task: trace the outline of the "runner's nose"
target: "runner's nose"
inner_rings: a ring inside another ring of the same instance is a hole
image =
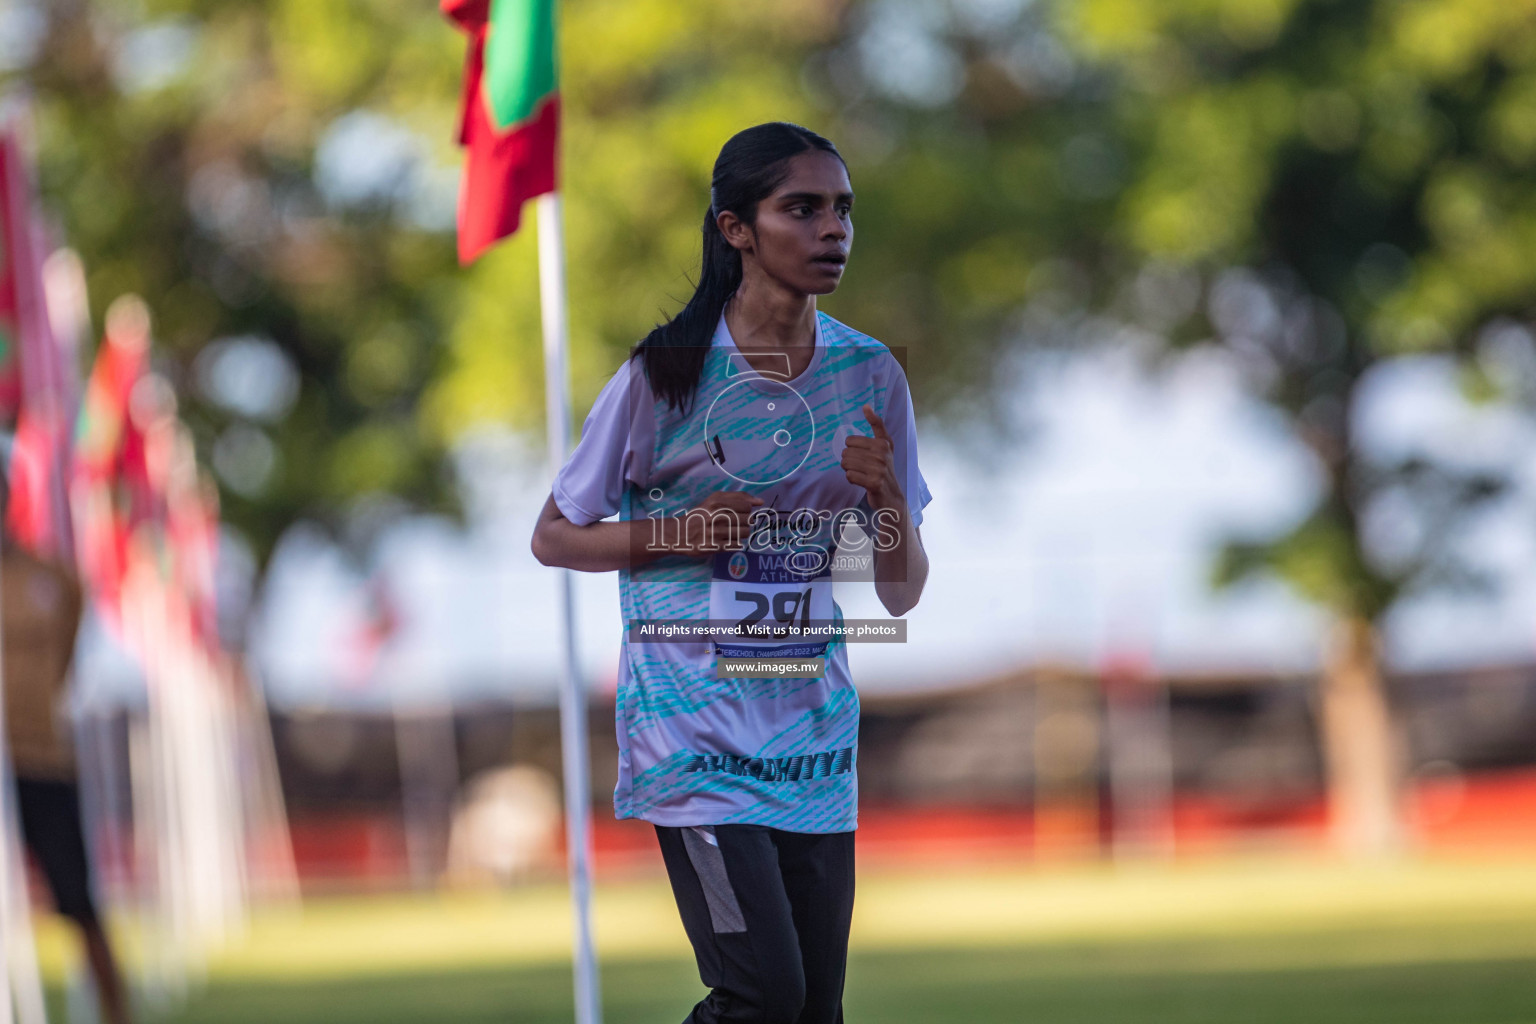
[[[820,237],[824,240],[840,242],[847,237],[848,230],[842,218],[835,209],[828,209],[822,213],[822,229]]]

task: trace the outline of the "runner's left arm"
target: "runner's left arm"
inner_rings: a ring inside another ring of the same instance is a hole
[[[900,617],[917,605],[926,581],[930,565],[896,467],[895,445],[885,423],[867,403],[862,410],[874,433],[873,437],[849,436],[842,457],[842,467],[849,482],[864,488],[874,518],[875,546],[875,589],[882,604],[892,616]]]

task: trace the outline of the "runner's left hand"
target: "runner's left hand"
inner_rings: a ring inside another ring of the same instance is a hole
[[[866,490],[871,508],[890,507],[904,501],[894,462],[894,443],[882,420],[869,404],[864,404],[863,412],[873,431],[874,437],[865,437],[857,434],[848,436],[841,460],[841,465],[849,482]]]

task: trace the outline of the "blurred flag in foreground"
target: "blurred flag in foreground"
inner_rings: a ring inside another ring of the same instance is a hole
[[[16,153],[8,131],[0,135],[0,418],[7,424],[14,424],[19,413],[21,396],[20,361],[19,357],[22,316],[20,307],[25,296],[22,290],[22,276],[27,254],[18,250],[18,244],[27,234],[26,225],[17,222],[17,211],[25,209],[11,197],[9,166]]]
[[[106,331],[89,378],[81,408],[71,490],[82,571],[101,614],[114,631],[121,634],[123,585],[127,572],[129,538],[136,523],[151,515],[152,498],[145,439],[130,414],[131,397],[148,368],[149,316],[141,301],[127,296],[114,302],[107,315]]]
[[[555,0],[441,0],[441,10],[469,36],[459,139],[467,151],[458,212],[458,250],[461,263],[468,264],[493,243],[517,230],[525,200],[555,190],[559,103],[555,40]]]
[[[24,547],[42,556],[68,556],[71,546],[65,479],[76,390],[75,374],[51,324],[43,270],[46,241],[35,203],[30,170],[14,123],[0,127],[0,421],[16,434],[7,472],[9,492],[5,516],[5,530]]]

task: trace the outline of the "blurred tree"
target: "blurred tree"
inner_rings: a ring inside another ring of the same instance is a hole
[[[95,312],[126,290],[143,294],[156,318],[162,363],[222,487],[226,517],[251,543],[260,566],[295,520],[320,520],[359,551],[400,512],[455,506],[447,453],[454,438],[487,422],[537,429],[543,405],[533,230],[525,231],[464,272],[453,263],[452,230],[459,158],[452,143],[464,41],[433,7],[358,0],[14,0],[4,13],[0,84],[21,83],[33,96],[44,191],[70,242],[84,254]],[[956,44],[991,62],[955,95],[942,63],[900,53],[922,41],[923,6],[818,1],[684,6],[662,0],[573,0],[563,5],[564,152],[577,408],[596,393],[625,350],[690,292],[711,164],[720,144],[739,127],[771,118],[807,122],[844,142],[860,195],[860,255],[830,309],[893,345],[911,347],[919,401],[964,411],[995,392],[997,362],[1025,297],[1078,288],[1064,255],[1093,238],[1070,201],[1074,188],[1109,212],[1105,182],[1062,173],[1057,152],[1076,131],[1064,79],[1025,65],[1038,17],[1009,35],[981,21],[961,26]]]
[[[222,487],[225,518],[248,539],[262,568],[285,530],[300,519],[318,521],[361,556],[382,527],[409,511],[454,511],[457,499],[448,453],[454,440],[484,422],[537,429],[542,410],[537,280],[531,228],[465,272],[454,262],[453,231],[459,160],[454,137],[465,43],[432,4],[388,4],[358,0],[16,0],[0,10],[0,88],[21,88],[32,100],[44,198],[85,260],[96,317],[121,292],[141,293],[155,315],[161,369],[177,383],[185,415]],[[715,150],[739,126],[768,118],[817,119],[799,79],[804,53],[836,30],[841,7],[808,0],[775,5],[680,5],[652,0],[585,0],[564,5],[565,167],[578,403],[594,395],[625,350],[686,290]]]
[[[1010,450],[1018,430],[1014,357],[1020,350],[1075,341],[1112,296],[1113,277],[1086,273],[1088,267],[1111,267],[1119,258],[1113,230],[1128,157],[1104,102],[1113,79],[1069,51],[1049,4],[1015,0],[868,0],[848,7],[837,36],[807,63],[807,84],[828,110],[825,127],[848,159],[856,192],[854,257],[843,286],[823,303],[829,311],[909,355],[917,402],[981,439],[969,449],[981,461]]]
[[[15,0],[0,11],[0,83],[31,93],[45,197],[86,264],[95,313],[124,291],[141,293],[155,315],[160,367],[176,384],[203,457],[215,468],[227,521],[249,541],[259,570],[295,521],[318,521],[361,557],[382,528],[409,511],[455,510],[450,446],[483,423],[538,430],[543,409],[534,233],[531,227],[465,271],[454,264],[452,231],[459,159],[453,143],[464,42],[433,6],[345,0]],[[1069,77],[1026,59],[1067,60],[1042,19],[1017,6],[999,22],[958,22],[948,43],[972,58],[969,80],[957,87],[943,49],[924,56],[925,6],[816,0],[761,4],[678,4],[664,0],[571,0],[563,5],[563,146],[577,409],[593,396],[630,346],[690,292],[711,165],[721,143],[740,127],[771,118],[807,122],[844,144],[859,194],[860,255],[829,309],[896,347],[909,347],[919,403],[971,414],[997,392],[998,367],[1026,298],[1074,304],[1083,281],[1068,259],[1104,233],[1081,230],[1089,208],[1108,218],[1113,180],[1085,159],[1112,145],[1099,136],[1072,150],[1079,113],[1098,109],[1073,100]],[[1089,174],[1074,173],[1056,153],[1065,148]]]
[[[1111,245],[1135,260],[1125,268],[1095,268],[1108,278],[1158,290],[1158,279],[1204,281],[1204,301],[1176,321],[1155,325],[1185,345],[1212,337],[1242,369],[1253,390],[1284,413],[1323,469],[1320,496],[1310,515],[1285,535],[1231,545],[1219,570],[1224,582],[1257,570],[1274,572],[1333,613],[1338,624],[1325,659],[1321,717],[1338,839],[1351,850],[1382,851],[1399,843],[1404,756],[1379,667],[1379,626],[1400,598],[1436,587],[1478,585],[1479,577],[1463,558],[1461,527],[1503,491],[1507,482],[1488,466],[1433,458],[1429,447],[1385,463],[1362,448],[1356,400],[1382,362],[1406,354],[1435,352],[1457,361],[1472,397],[1531,388],[1532,378],[1503,371],[1532,353],[1531,317],[1536,311],[1536,264],[1527,255],[1536,236],[1536,5],[1526,0],[1387,0],[1342,4],[1319,0],[1081,0],[1061,7],[1063,30],[1078,50],[1119,76],[1108,111],[1135,155]]]
[[[221,485],[224,512],[264,565],[283,529],[300,517],[365,528],[398,501],[417,508],[453,508],[442,438],[418,429],[418,401],[445,358],[441,341],[455,285],[450,233],[452,186],[435,177],[432,142],[445,152],[461,56],[454,35],[412,5],[281,2],[19,0],[7,9],[9,83],[30,92],[45,202],[62,218],[62,234],[83,256],[95,314],[125,291],[142,294],[154,315],[159,367],[176,383],[185,417]]]
[[[837,34],[844,4],[805,0],[768,4],[680,4],[663,0],[567,0],[561,7],[562,112],[561,185],[565,200],[573,345],[572,372],[578,410],[594,397],[627,352],[657,321],[677,310],[691,293],[712,164],[721,145],[736,130],[766,120],[819,121],[819,107],[803,86],[801,70],[807,54]],[[470,267],[457,294],[449,364],[430,390],[423,414],[434,431],[450,437],[489,421],[539,429],[543,411],[535,232],[525,229]]]

